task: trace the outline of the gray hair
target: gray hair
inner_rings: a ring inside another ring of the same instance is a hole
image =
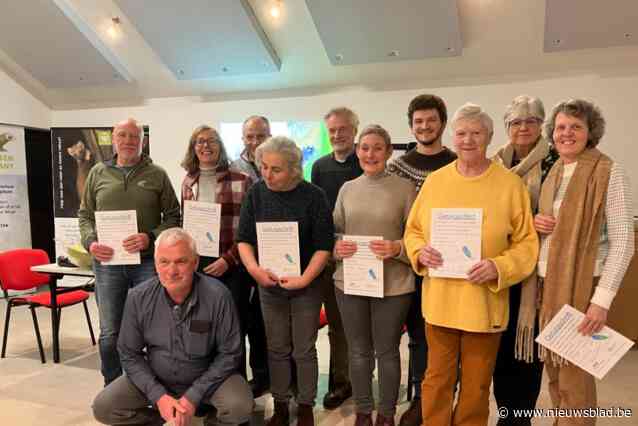
[[[385,143],[386,149],[392,149],[391,137],[390,136],[386,129],[381,126],[377,124],[372,124],[367,126],[363,129],[359,135],[358,139],[358,143],[360,143],[363,137],[372,134],[376,135],[382,138]]]
[[[176,244],[180,242],[185,242],[191,251],[192,255],[196,257],[198,256],[197,251],[196,242],[189,233],[185,230],[181,228],[177,227],[172,227],[161,232],[155,241],[155,248],[157,249],[161,244],[165,244],[171,246]]]
[[[289,168],[293,173],[293,175],[296,179],[301,180],[303,173],[302,165],[303,155],[301,150],[293,140],[285,136],[277,136],[267,139],[265,142],[258,146],[255,152],[255,160],[258,166],[261,168],[261,162],[262,158],[265,153],[273,153],[281,155],[285,160]]]
[[[337,107],[333,108],[324,115],[324,121],[327,121],[330,117],[335,116],[341,116],[345,117],[353,128],[357,130],[360,123],[358,117],[356,113],[350,109],[346,107]]]
[[[129,124],[133,124],[138,129],[141,141],[144,137],[144,131],[143,126],[138,123],[138,121],[132,118],[128,118],[125,120],[123,120],[117,123],[113,126],[112,132],[116,132],[114,131],[119,127],[123,127]]]
[[[489,137],[491,138],[493,134],[493,121],[489,115],[479,105],[468,102],[459,108],[454,114],[451,121],[451,128],[454,130],[458,121],[462,120],[479,121],[483,127],[487,130]]]
[[[504,121],[505,129],[509,129],[510,125],[513,120],[531,117],[532,118],[536,118],[543,122],[545,118],[545,112],[543,103],[539,98],[526,95],[519,95],[513,99],[511,103],[507,106],[504,115]]]
[[[545,123],[544,128],[544,132],[548,141],[554,144],[553,136],[556,116],[561,113],[584,120],[588,127],[588,139],[586,147],[591,148],[596,147],[602,138],[605,132],[606,123],[604,118],[600,109],[591,102],[581,99],[572,99],[558,103],[553,108],[549,118]]]
[[[270,123],[267,117],[258,115],[251,115],[243,121],[242,128],[242,133],[245,129],[245,128],[249,122],[254,121],[260,121],[264,124],[268,131],[268,134],[270,134]]]

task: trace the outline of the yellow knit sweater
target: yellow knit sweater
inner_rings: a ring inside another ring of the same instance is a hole
[[[501,332],[507,327],[509,315],[509,286],[519,283],[532,272],[537,262],[539,243],[533,224],[533,219],[528,192],[520,178],[495,162],[480,176],[468,178],[457,173],[456,161],[436,171],[427,178],[414,204],[409,216],[404,237],[407,254],[416,273],[425,277],[423,284],[422,305],[424,317],[429,324],[474,332]],[[428,269],[418,262],[418,251],[430,241],[430,221],[432,208],[483,208],[482,241],[481,248],[482,258],[492,260],[498,269],[498,279],[484,284],[473,284],[466,280],[446,278],[427,278]]]

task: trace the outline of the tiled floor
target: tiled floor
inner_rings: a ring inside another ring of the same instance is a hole
[[[50,316],[48,310],[39,310],[40,323],[48,363],[41,365],[28,309],[24,308],[13,310],[7,354],[7,358],[0,360],[0,426],[29,425],[43,425],[52,426],[71,425],[86,426],[99,424],[93,420],[90,409],[91,400],[100,389],[102,381],[99,371],[99,360],[96,348],[91,345],[82,308],[78,306],[65,309],[62,316],[61,342],[62,346],[62,362],[54,365],[51,360]],[[638,351],[632,350],[598,387],[600,407],[620,407],[632,409],[635,416],[628,419],[599,419],[598,425],[638,425]],[[354,407],[351,400],[337,410],[325,411],[318,402],[316,412],[317,425],[352,425],[354,421]],[[320,334],[318,343],[320,370],[319,403],[327,389],[328,351],[328,340],[325,328]],[[272,404],[270,395],[258,398],[252,424],[261,426],[272,411]],[[408,406],[405,393],[407,362],[407,335],[402,342],[403,379],[397,418]],[[550,402],[544,384],[538,407],[548,407]],[[92,298],[90,304],[94,327],[97,327],[97,311]],[[0,322],[4,319],[6,302],[0,299]],[[536,419],[534,425],[551,425],[551,419]],[[491,414],[495,416],[495,407],[492,401]],[[495,417],[490,418],[490,424],[496,424]]]

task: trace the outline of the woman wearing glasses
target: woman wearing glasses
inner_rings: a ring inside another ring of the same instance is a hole
[[[248,175],[230,168],[225,147],[217,131],[206,125],[201,125],[194,130],[190,138],[187,150],[181,165],[188,172],[182,183],[181,196],[183,209],[184,201],[190,200],[221,204],[221,211],[219,245],[219,257],[200,256],[199,271],[217,278],[229,288],[237,307],[243,329],[247,299],[248,293],[242,290],[240,260],[234,238],[237,228],[242,199],[253,182]]]
[[[538,333],[537,306],[536,308],[537,285],[536,273],[522,281],[522,285],[511,286],[509,294],[509,324],[502,336],[493,377],[493,386],[495,398],[499,408],[529,410],[534,409],[540,392],[543,367],[543,363],[538,359],[538,349],[534,339]],[[530,195],[532,211],[536,214],[541,185],[552,166],[559,157],[558,152],[540,135],[545,115],[544,106],[540,99],[524,95],[517,97],[507,106],[504,117],[504,125],[510,142],[498,150],[493,159],[521,177]],[[503,418],[498,421],[499,426],[511,424],[531,425],[531,417],[511,419]]]

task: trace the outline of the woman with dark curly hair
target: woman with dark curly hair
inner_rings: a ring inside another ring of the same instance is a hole
[[[559,103],[554,108],[545,126],[545,133],[561,156],[550,171],[542,187],[539,203],[539,212],[535,218],[535,227],[541,235],[541,247],[538,266],[539,280],[542,284],[542,300],[540,314],[541,331],[564,305],[568,304],[586,314],[578,329],[584,335],[591,335],[601,330],[607,321],[607,315],[634,252],[632,205],[632,197],[628,177],[622,167],[596,148],[605,132],[605,121],[599,109],[590,102],[578,99]],[[594,377],[551,352],[541,348],[540,354],[545,363],[553,406],[561,408],[587,408],[596,406],[596,390]],[[556,425],[594,425],[596,418],[582,418],[557,418]]]

